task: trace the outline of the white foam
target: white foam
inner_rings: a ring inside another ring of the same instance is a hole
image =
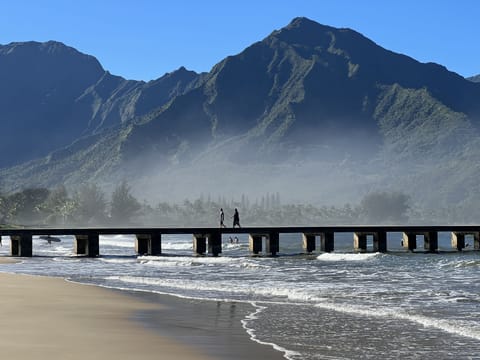
[[[258,315],[267,307],[261,306],[254,302],[250,303],[254,306],[255,310],[254,312],[246,316],[245,320],[241,320],[242,325],[251,339],[251,340],[263,345],[271,346],[276,350],[284,353],[284,357],[291,360],[295,357],[301,356],[301,354],[297,352],[289,350],[274,343],[270,342],[266,342],[259,339],[258,338],[254,329],[249,327],[249,323],[257,319],[258,319]]]
[[[318,260],[325,261],[364,261],[372,259],[380,256],[383,254],[377,253],[321,253],[317,258]]]
[[[159,267],[186,266],[196,266],[200,265],[209,266],[213,266],[217,264],[229,264],[237,262],[238,260],[234,258],[228,257],[207,257],[177,256],[173,257],[151,256],[139,256],[137,259],[141,264],[146,265]]]
[[[172,289],[192,291],[201,291],[225,293],[250,293],[250,286],[247,284],[240,285],[236,287],[230,287],[228,281],[210,281],[203,278],[198,278],[198,280],[194,280],[186,281],[182,279],[175,279],[153,278],[144,277],[124,276],[110,276],[105,278],[108,280],[117,280],[125,283],[163,287],[167,287]],[[208,298],[201,298],[206,300]]]
[[[269,302],[268,299],[275,299],[274,303],[283,304],[295,304],[299,303],[312,305],[326,300],[325,298],[318,296],[317,288],[313,289],[311,293],[308,288],[301,290],[295,288],[293,284],[283,283],[276,286],[267,286],[262,282],[260,286],[246,282],[232,282],[228,280],[207,280],[204,278],[192,279],[188,281],[181,279],[153,278],[128,276],[111,276],[106,278],[108,280],[115,280],[130,284],[146,285],[156,287],[167,287],[171,289],[187,291],[188,292],[194,291],[195,292],[210,293],[209,296],[216,296],[223,294],[222,298],[227,298],[232,299],[233,295],[250,298],[257,298],[262,297],[261,302]],[[209,299],[204,296],[203,299]]]
[[[193,243],[191,242],[163,242],[162,240],[162,249],[167,250],[192,250],[193,248]]]
[[[156,278],[120,276],[118,277],[114,276],[107,279],[119,280],[126,283],[163,287],[167,287],[171,289],[188,291],[213,292],[217,295],[209,294],[223,300],[228,299],[235,301],[239,300],[232,299],[232,295],[237,294],[246,295],[250,298],[252,296],[263,296],[276,299],[273,303],[294,305],[305,304],[314,304],[318,307],[357,316],[378,317],[402,320],[414,322],[423,326],[437,329],[449,333],[480,340],[480,328],[476,329],[471,327],[468,323],[451,320],[447,320],[431,318],[423,315],[410,313],[403,309],[391,309],[375,307],[374,309],[369,309],[361,306],[357,307],[343,303],[333,303],[326,298],[319,297],[307,290],[303,291],[293,288],[278,286],[256,287],[251,284],[235,283],[232,287],[232,283],[225,281],[208,281],[201,279],[190,281]],[[260,303],[270,303],[267,299],[257,302]],[[222,293],[226,296],[217,296]],[[206,299],[201,296],[197,298]]]
[[[132,263],[134,260],[127,258],[111,258],[101,257],[103,258],[99,258],[99,260],[106,263],[119,264],[123,264]]]
[[[105,245],[116,247],[128,248],[132,248],[133,249],[135,245],[135,242],[134,237],[130,236],[120,235],[102,235],[99,240],[99,242],[100,246]]]
[[[359,307],[355,307],[347,304],[334,304],[326,302],[316,304],[315,306],[326,309],[348,314],[372,317],[390,318],[418,323],[426,327],[434,328],[449,333],[475,339],[480,341],[480,329],[475,329],[470,326],[464,324],[453,320],[447,320],[431,318],[421,315],[408,313],[406,310],[398,309],[386,309],[376,308],[371,310]]]

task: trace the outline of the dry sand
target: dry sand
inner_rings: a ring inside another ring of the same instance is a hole
[[[271,359],[283,359],[283,354],[268,347],[252,342],[241,327],[240,320],[245,314],[245,304],[238,311],[235,304],[219,304],[185,300],[151,294],[139,296],[92,286],[70,283],[63,279],[0,273],[0,358],[21,360],[26,359],[83,359],[113,360],[132,359],[250,359],[254,358]]]

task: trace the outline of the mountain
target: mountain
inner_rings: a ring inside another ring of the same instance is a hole
[[[480,74],[478,75],[467,78],[467,80],[469,80],[473,82],[480,82]]]
[[[476,175],[480,118],[480,85],[433,63],[421,63],[405,55],[388,51],[352,29],[339,29],[319,24],[306,18],[296,18],[288,25],[253,44],[240,53],[223,59],[207,73],[197,74],[183,68],[148,83],[124,80],[103,70],[94,59],[57,43],[27,44],[22,46],[38,48],[59,47],[76,59],[61,64],[70,64],[64,74],[70,74],[80,68],[90,75],[66,82],[73,90],[59,92],[63,97],[46,104],[57,126],[45,125],[49,117],[29,110],[41,105],[41,91],[16,103],[4,102],[0,116],[22,117],[25,126],[8,131],[13,139],[25,128],[32,129],[29,144],[46,137],[59,137],[46,148],[25,147],[22,159],[30,161],[0,171],[5,188],[13,189],[25,186],[52,186],[60,183],[73,186],[86,180],[113,183],[123,176],[158,187],[163,177],[170,179],[163,186],[171,191],[183,185],[184,191],[201,191],[205,183],[218,190],[239,192],[241,187],[282,191],[286,188],[305,191],[311,199],[322,187],[321,196],[342,194],[347,198],[377,186],[405,189],[420,201],[434,200],[435,189],[442,189],[442,198],[463,201],[470,195],[460,190]],[[32,72],[34,55],[24,59],[24,66],[0,62],[1,74]],[[61,81],[49,86],[57,70],[48,65],[37,71],[49,79],[38,81],[41,89],[60,88]],[[1,82],[1,94],[9,94],[18,81],[16,77]],[[3,45],[0,60],[8,52]],[[8,47],[14,54],[15,46],[11,43]],[[21,85],[28,90],[28,80]],[[3,167],[13,162],[3,160]]]
[[[0,167],[9,166],[46,155],[50,152],[70,144],[81,136],[94,134],[103,128],[120,124],[163,105],[182,92],[199,76],[182,68],[155,81],[147,83],[139,81],[128,81],[105,71],[97,60],[59,42],[50,41],[45,43],[32,42],[16,43],[0,46],[0,115],[2,126],[2,141],[0,141],[0,153],[10,155],[0,157]]]
[[[370,156],[383,144],[384,138],[378,127],[378,107],[382,98],[390,94],[392,85],[408,91],[425,90],[425,98],[436,100],[436,104],[443,104],[450,112],[465,114],[478,125],[480,110],[480,87],[436,64],[422,64],[408,57],[385,50],[355,31],[324,26],[304,18],[296,18],[285,28],[274,32],[264,40],[254,44],[238,55],[228,57],[217,65],[205,77],[202,85],[182,96],[175,98],[168,108],[150,118],[148,122],[133,129],[124,150],[127,156],[144,152],[147,148],[157,152],[160,144],[166,144],[165,134],[170,134],[168,148],[160,148],[162,154],[183,145],[198,153],[198,145],[207,142],[235,147],[232,157],[236,159],[255,159],[268,153],[287,155],[312,146],[333,149],[350,144],[353,137],[361,150],[352,153]],[[389,99],[394,102],[398,93]]]

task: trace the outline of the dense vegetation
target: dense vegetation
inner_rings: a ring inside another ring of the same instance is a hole
[[[9,194],[0,195],[0,225],[5,226],[132,226],[219,226],[219,209],[224,208],[227,227],[231,225],[231,218],[235,208],[239,209],[241,226],[282,226],[295,225],[302,226],[349,224],[375,224],[456,222],[459,218],[459,212],[454,208],[432,211],[421,210],[412,206],[410,197],[400,192],[370,192],[356,205],[346,204],[342,206],[316,206],[305,204],[282,204],[280,194],[266,194],[253,202],[245,194],[239,199],[228,199],[220,197],[214,200],[211,196],[205,196],[192,200],[187,199],[180,203],[160,202],[152,205],[145,201],[141,202],[132,195],[129,184],[123,180],[109,196],[96,185],[87,184],[72,192],[68,192],[66,188],[62,186],[51,190],[43,188],[32,188]]]

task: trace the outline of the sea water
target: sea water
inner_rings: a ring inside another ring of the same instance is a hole
[[[309,255],[302,254],[300,234],[280,235],[280,253],[278,257],[250,257],[247,236],[239,236],[239,243],[231,244],[226,236],[223,240],[223,251],[220,257],[193,256],[192,237],[187,235],[162,236],[162,256],[135,256],[133,236],[100,236],[100,255],[97,259],[73,256],[73,237],[61,237],[61,241],[50,244],[34,236],[33,257],[22,259],[22,263],[2,265],[1,271],[8,272],[65,277],[73,281],[120,289],[143,291],[207,300],[245,302],[253,304],[253,310],[242,322],[245,330],[253,340],[273,346],[284,353],[288,359],[480,359],[480,251],[451,252],[448,233],[441,233],[439,237],[440,253],[406,252],[400,246],[401,234],[389,233],[389,253],[354,253],[352,234],[335,234],[335,252]],[[9,255],[9,242],[5,236],[0,255]]]

